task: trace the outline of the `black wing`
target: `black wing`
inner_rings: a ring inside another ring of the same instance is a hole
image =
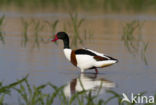
[[[79,50],[75,50],[75,54],[78,55],[84,55],[97,56],[96,54],[90,51],[83,49],[77,49]]]
[[[78,55],[87,55],[94,56],[94,59],[97,61],[112,60],[116,60],[118,63],[118,60],[112,57],[106,55],[102,56],[100,56],[88,50],[84,49],[77,49],[79,50],[75,50],[75,54]]]

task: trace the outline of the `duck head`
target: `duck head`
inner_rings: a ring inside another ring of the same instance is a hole
[[[69,39],[67,33],[63,32],[58,32],[55,36],[55,37],[52,41],[54,42],[58,40],[58,39],[65,40]]]
[[[54,36],[56,37],[52,40],[50,41],[55,42],[60,39],[61,40],[63,40],[64,44],[64,48],[69,48],[69,38],[67,34],[68,33],[63,32],[59,32]]]

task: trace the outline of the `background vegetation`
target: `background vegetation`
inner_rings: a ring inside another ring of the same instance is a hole
[[[137,12],[144,11],[155,11],[156,7],[156,1],[154,0],[121,0],[115,1],[117,0],[0,0],[0,4],[2,9],[2,6],[9,7],[13,5],[22,9],[25,9],[22,7],[27,7],[35,9],[44,8],[49,8],[47,7],[56,8],[54,9],[62,8],[62,10],[66,10],[70,9],[75,10],[84,10],[89,11],[96,10],[113,11],[133,11]]]

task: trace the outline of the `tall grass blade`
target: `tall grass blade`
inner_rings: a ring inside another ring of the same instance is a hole
[[[123,35],[121,37],[122,42],[123,40],[125,47],[129,50],[127,51],[131,53],[130,54],[134,55],[138,55],[137,54],[141,56],[141,60],[143,60],[146,66],[148,64],[147,60],[145,55],[146,55],[145,53],[148,47],[148,44],[144,44],[146,43],[143,39],[143,35],[141,33],[141,29],[143,25],[141,24],[139,24],[141,23],[137,21],[133,21],[131,22],[126,24],[123,28]],[[136,34],[137,31],[139,34]]]
[[[55,91],[51,95],[49,95],[46,102],[47,102],[46,105],[50,105],[53,104],[54,100],[58,94],[59,95],[60,90],[62,90],[64,88],[64,86],[62,86],[58,88],[55,88]],[[52,88],[54,87],[51,84]],[[55,86],[54,86],[55,87]]]
[[[79,29],[82,24],[84,21],[84,19],[82,19],[78,20],[78,17],[77,12],[76,14],[72,15],[74,14],[70,14],[70,16],[71,20],[74,33],[73,35],[72,44],[73,45],[76,47],[77,47],[78,40],[81,44],[83,44],[83,40],[81,38],[79,33]]]
[[[70,98],[69,105],[73,105],[72,104],[76,98],[77,99],[79,96],[80,95],[86,93],[86,91],[81,91],[76,93]]]
[[[5,16],[3,15],[0,19],[0,41],[4,44],[5,44],[5,40],[3,31],[2,30],[2,26],[4,22]]]
[[[29,42],[28,31],[29,25],[30,25],[28,21],[24,20],[24,18],[21,18],[21,20],[23,27],[23,32],[22,36],[23,34],[22,39],[22,46],[26,47],[28,40]]]
[[[0,94],[6,92],[4,91],[9,91],[10,88],[12,88],[17,85],[21,83],[27,79],[27,76],[23,78],[24,79],[19,80],[16,82],[14,82],[8,85],[4,86],[3,85],[0,89]]]

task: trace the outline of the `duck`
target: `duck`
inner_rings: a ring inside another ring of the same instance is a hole
[[[63,41],[64,47],[63,51],[66,58],[75,66],[79,68],[80,68],[81,73],[85,72],[87,70],[94,69],[96,74],[98,74],[98,68],[103,68],[114,64],[118,62],[118,60],[114,58],[104,54],[98,52],[87,48],[82,48],[74,50],[73,51],[70,47],[70,43],[68,34],[65,32],[59,32],[53,37],[55,38],[50,41],[55,42],[58,40],[62,40]]]

